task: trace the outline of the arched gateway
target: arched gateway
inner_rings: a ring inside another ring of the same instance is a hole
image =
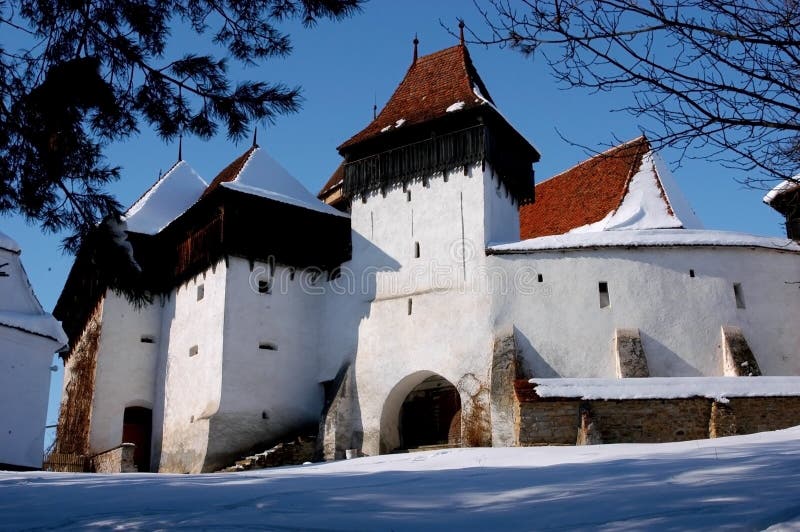
[[[407,449],[430,445],[461,445],[461,403],[458,391],[454,385],[441,376],[429,371],[421,371],[408,376],[399,382],[388,396],[381,415],[381,452],[386,453],[401,449]]]

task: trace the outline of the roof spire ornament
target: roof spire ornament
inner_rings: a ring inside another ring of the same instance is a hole
[[[465,25],[463,19],[459,19],[459,24],[458,24],[460,32],[460,45],[463,46],[465,45],[464,29]]]
[[[414,64],[417,62],[418,54],[418,48],[419,40],[416,33],[415,32],[415,37],[413,41],[414,48],[413,53],[413,60],[412,64]]]
[[[376,119],[377,115],[377,108],[376,95],[374,95],[373,108],[373,120]]]
[[[254,129],[254,133],[253,137],[252,146],[254,148],[258,148],[259,146],[257,142],[257,125]]]

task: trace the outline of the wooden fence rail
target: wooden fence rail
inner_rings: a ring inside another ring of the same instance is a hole
[[[62,472],[89,472],[89,460],[86,456],[75,454],[53,453],[45,457],[43,465],[43,470],[47,471]]]

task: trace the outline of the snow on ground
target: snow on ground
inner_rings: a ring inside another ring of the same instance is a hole
[[[800,427],[787,430],[755,435],[667,444],[637,444],[573,447],[447,449],[401,455],[388,455],[322,464],[240,473],[196,475],[92,475],[45,473],[0,473],[0,529],[108,528],[113,529],[400,530],[762,530],[797,530],[800,525]]]

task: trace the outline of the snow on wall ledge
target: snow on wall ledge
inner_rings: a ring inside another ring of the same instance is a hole
[[[0,325],[2,325],[48,338],[52,339],[58,343],[60,348],[68,344],[68,339],[61,326],[60,322],[56,320],[49,314],[44,313],[40,314],[36,314],[10,311],[0,311]]]
[[[489,253],[503,254],[508,253],[523,253],[548,250],[562,250],[609,247],[653,247],[708,246],[764,248],[796,253],[800,252],[800,244],[784,238],[755,236],[743,233],[722,231],[679,229],[646,229],[648,230],[602,231],[587,233],[570,233],[540,237],[512,243],[492,245],[487,249]]]
[[[781,397],[800,396],[800,377],[670,377],[668,378],[637,378],[615,379],[591,378],[534,378],[529,381],[535,388],[536,394],[541,398],[579,398],[585,400],[661,399],[678,399],[696,397],[703,397],[725,402],[727,398],[742,397]]]

